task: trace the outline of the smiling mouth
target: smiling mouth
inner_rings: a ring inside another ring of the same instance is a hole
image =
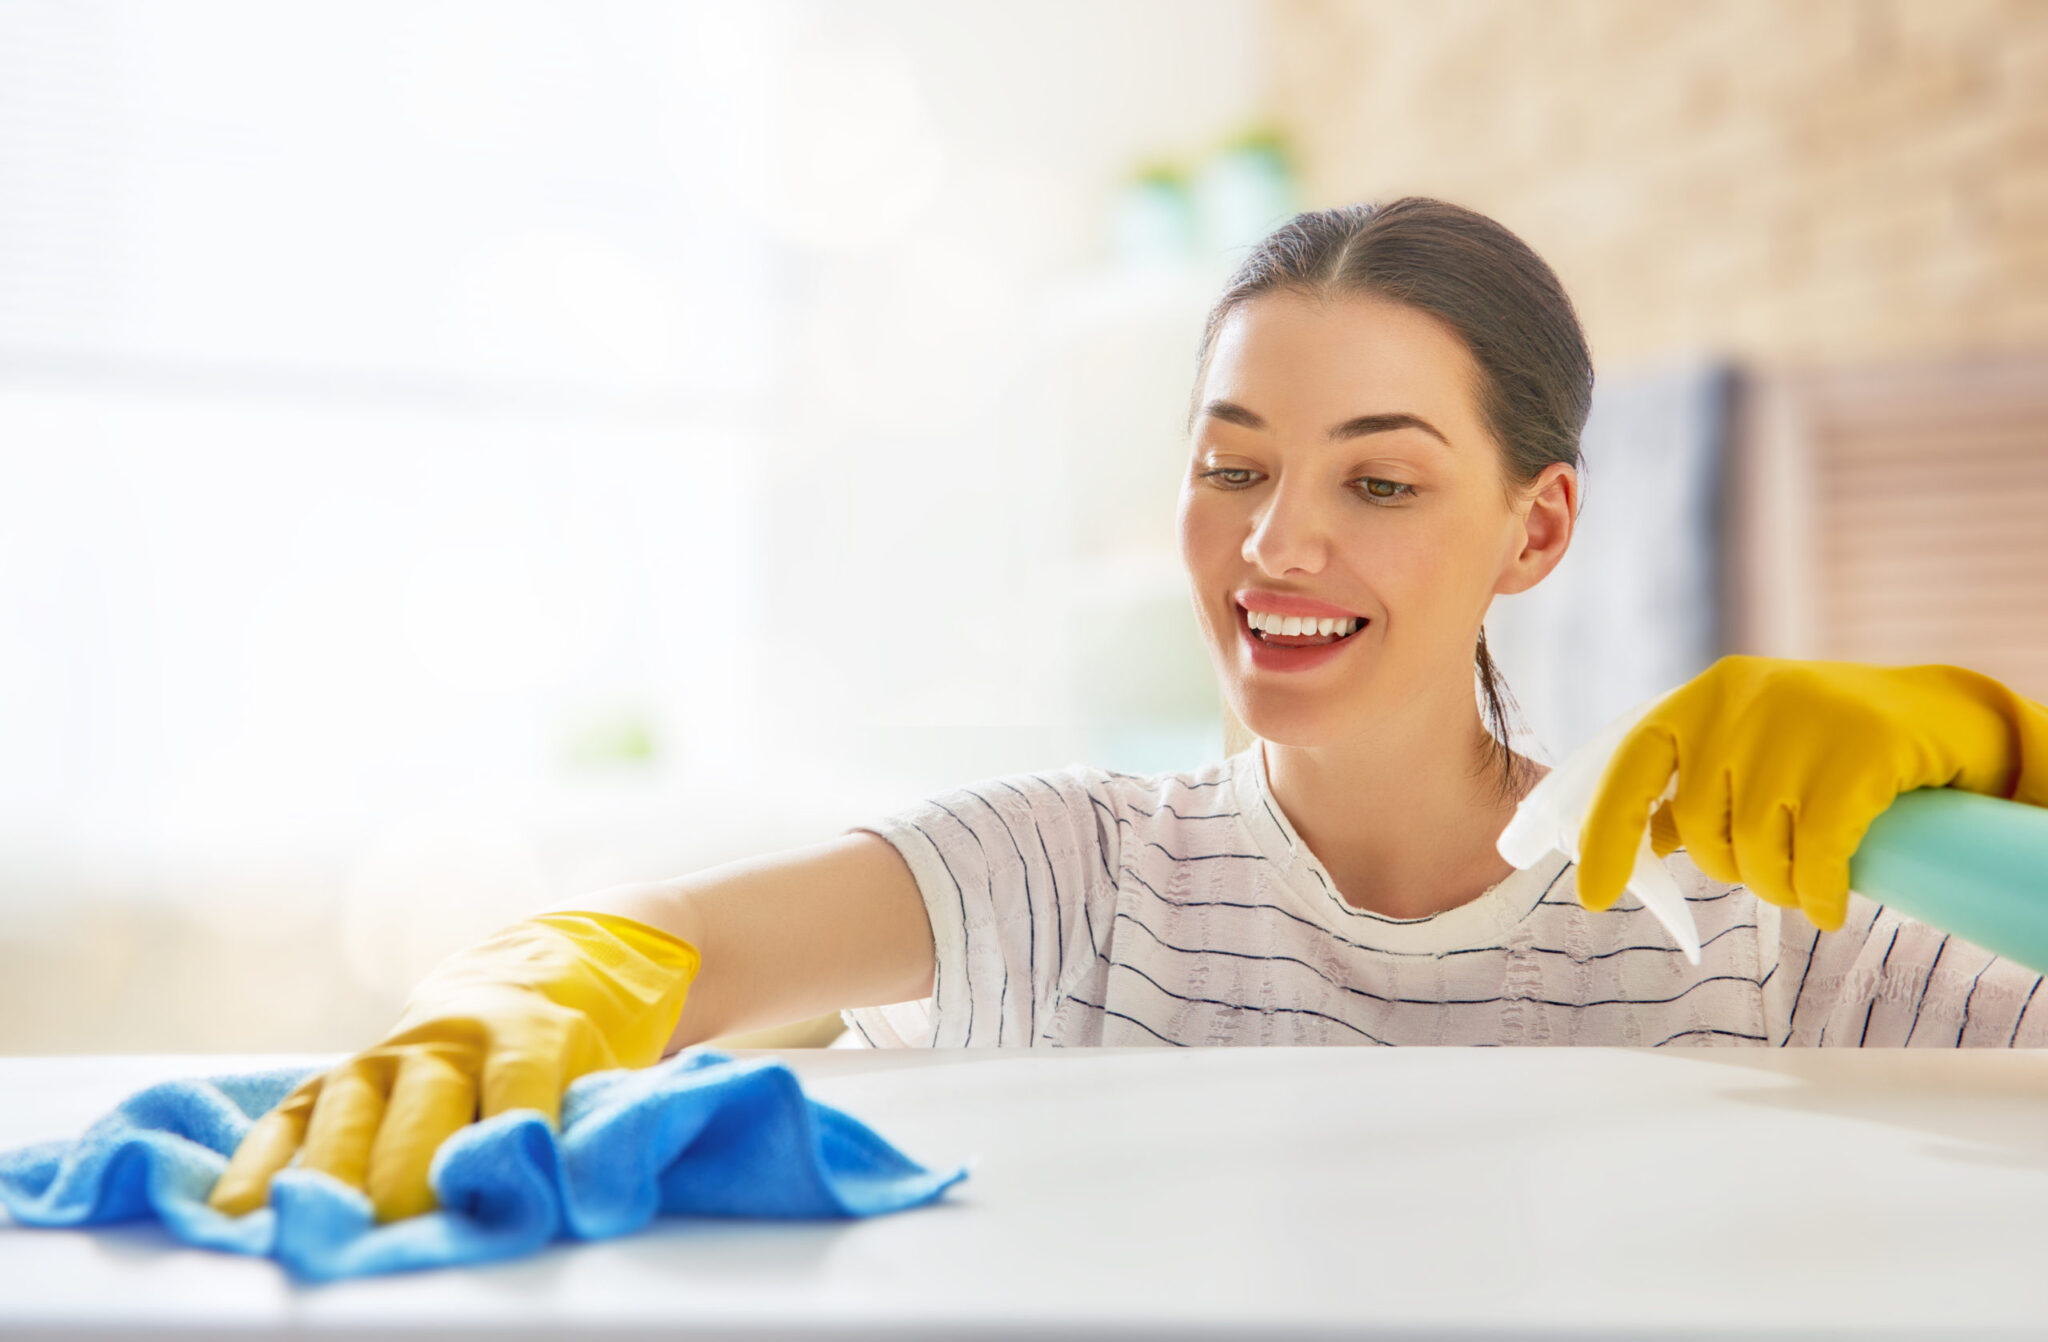
[[[1370,620],[1364,617],[1355,617],[1357,622],[1349,633],[1324,635],[1316,634],[1286,635],[1270,634],[1266,631],[1252,628],[1249,622],[1249,611],[1240,604],[1234,603],[1241,630],[1257,641],[1274,647],[1293,648],[1329,646],[1346,640],[1369,626]]]

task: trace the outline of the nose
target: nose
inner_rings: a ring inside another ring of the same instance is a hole
[[[1246,562],[1274,575],[1295,571],[1314,573],[1321,570],[1328,554],[1331,521],[1323,508],[1303,489],[1291,489],[1283,483],[1275,487],[1255,514],[1241,551]]]

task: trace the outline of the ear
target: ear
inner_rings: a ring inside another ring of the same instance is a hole
[[[1494,589],[1497,594],[1513,594],[1528,590],[1542,580],[1560,562],[1571,540],[1578,503],[1578,482],[1576,470],[1567,463],[1551,463],[1518,498],[1512,535],[1520,537],[1521,545],[1504,566]]]

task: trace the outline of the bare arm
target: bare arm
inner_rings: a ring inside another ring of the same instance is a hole
[[[854,1007],[915,1000],[932,992],[936,960],[929,920],[913,876],[893,844],[862,830],[810,846],[733,862],[673,880],[615,887],[555,906],[626,916],[677,935],[697,946],[703,960],[664,1056],[698,1043]]]

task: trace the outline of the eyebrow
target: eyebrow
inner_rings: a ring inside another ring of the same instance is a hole
[[[1449,447],[1449,440],[1434,426],[1420,417],[1406,412],[1389,412],[1357,416],[1332,427],[1326,435],[1333,441],[1347,440],[1373,434],[1411,428],[1421,430]],[[1269,427],[1262,418],[1249,409],[1229,400],[1211,400],[1204,408],[1205,416],[1255,430],[1264,430]]]

